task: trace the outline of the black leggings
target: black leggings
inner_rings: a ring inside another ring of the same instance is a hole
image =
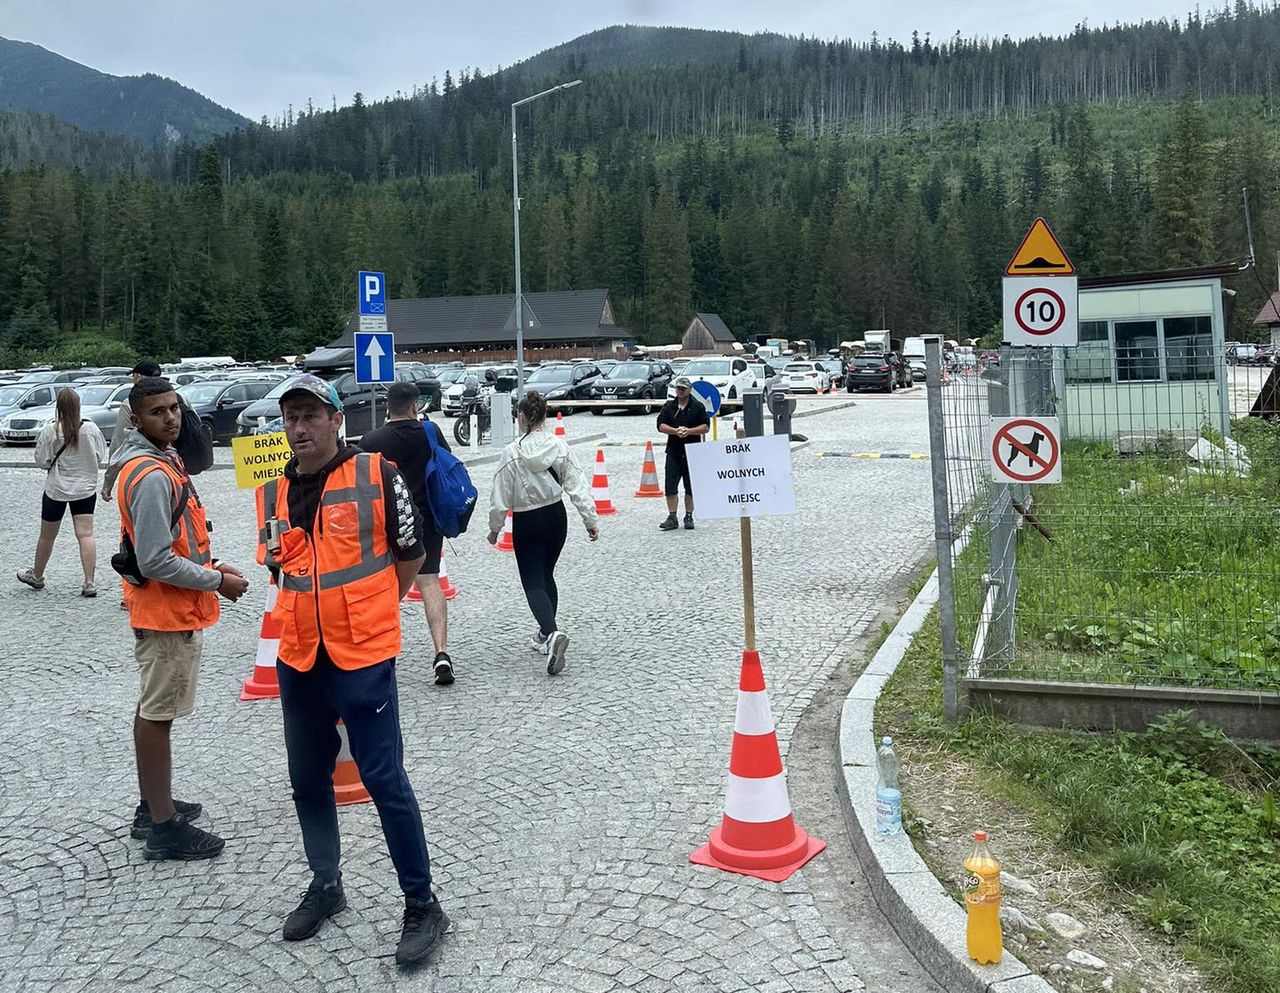
[[[563,503],[558,501],[548,506],[529,511],[518,511],[513,514],[512,533],[520,579],[531,610],[540,626],[540,633],[544,638],[556,630],[556,614],[558,606],[558,593],[554,577],[554,570],[567,536],[567,516]]]

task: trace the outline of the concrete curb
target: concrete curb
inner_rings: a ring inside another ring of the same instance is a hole
[[[877,781],[876,746],[873,724],[876,701],[939,597],[936,570],[850,691],[842,707],[837,744],[842,770],[837,784],[853,845],[877,903],[897,933],[939,985],[951,993],[1057,993],[1052,986],[1007,951],[997,966],[980,966],[969,959],[965,945],[966,912],[954,902],[914,848],[907,834],[886,838],[875,830],[874,794]]]
[[[828,405],[821,408],[792,413],[792,420],[825,414],[856,406],[857,402],[853,400],[847,400],[839,402],[832,402]]]

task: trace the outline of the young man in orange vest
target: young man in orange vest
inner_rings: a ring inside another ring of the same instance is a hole
[[[201,806],[172,798],[170,733],[173,720],[193,713],[204,631],[219,619],[218,594],[233,602],[245,593],[249,583],[238,570],[212,559],[205,511],[173,445],[181,429],[182,411],[175,388],[161,377],[140,377],[128,396],[134,429],[125,440],[112,463],[118,470],[117,495],[122,524],[122,546],[126,538],[136,554],[136,574],[123,587],[135,639],[135,652],[141,676],[141,692],[133,726],[141,799],[130,834],[146,840],[143,855],[149,860],[213,858],[223,850],[224,840],[189,823],[201,814]]]
[[[282,476],[258,489],[259,561],[278,575],[279,593],[273,616],[282,626],[278,665],[285,738],[293,796],[313,881],[299,905],[284,921],[285,940],[307,939],[346,905],[340,874],[340,840],[332,778],[342,742],[335,721],[343,721],[360,778],[376,805],[406,904],[396,961],[403,966],[423,960],[437,944],[450,923],[432,892],[429,858],[419,808],[403,764],[395,665],[401,646],[400,601],[413,584],[424,555],[410,490],[395,468],[378,454],[338,445],[343,407],[334,387],[315,376],[303,376],[281,398],[284,429],[294,455]]]

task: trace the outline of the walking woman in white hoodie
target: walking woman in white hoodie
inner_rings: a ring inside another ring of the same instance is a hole
[[[519,438],[505,448],[500,466],[494,477],[491,496],[488,540],[495,545],[509,510],[512,514],[512,531],[520,579],[531,610],[540,626],[528,644],[533,651],[546,654],[548,675],[563,671],[569,638],[557,625],[558,593],[553,573],[567,537],[567,517],[562,498],[566,492],[575,506],[592,541],[598,539],[598,519],[586,476],[573,458],[566,442],[546,429],[546,401],[537,391],[529,391],[517,404]]]

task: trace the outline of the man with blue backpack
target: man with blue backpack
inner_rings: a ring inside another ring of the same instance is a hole
[[[428,419],[420,419],[421,396],[415,383],[393,381],[387,389],[387,424],[363,435],[360,444],[361,450],[378,453],[395,464],[408,484],[422,527],[421,539],[426,555],[414,583],[421,595],[436,653],[433,664],[436,685],[446,686],[455,682],[454,664],[448,652],[447,606],[438,577],[444,537],[455,537],[465,529],[475,502],[475,489],[470,484],[465,468],[452,454],[440,428]]]

